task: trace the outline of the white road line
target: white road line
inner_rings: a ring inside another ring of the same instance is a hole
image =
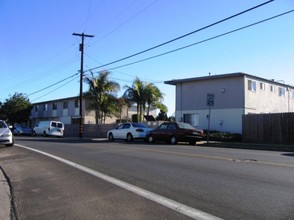
[[[115,178],[99,172],[81,165],[71,161],[55,156],[51,154],[22,145],[17,144],[15,145],[35,152],[36,152],[57,160],[78,169],[99,178],[136,194],[153,201],[164,206],[176,211],[187,216],[200,220],[218,220],[222,219],[217,217],[196,209],[183,204],[173,200],[157,194],[151,192],[142,188],[133,185]]]

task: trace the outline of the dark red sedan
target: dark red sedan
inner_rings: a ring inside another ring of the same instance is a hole
[[[204,136],[203,130],[200,130],[195,128],[189,124],[188,123],[176,122],[164,122],[157,128],[148,132],[147,135],[147,139],[149,143],[152,143],[156,141],[164,141],[171,144],[177,144],[177,142],[190,142],[188,143],[195,146],[196,142],[201,140],[205,137]]]

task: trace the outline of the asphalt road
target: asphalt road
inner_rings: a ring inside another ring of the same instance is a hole
[[[0,148],[0,165],[10,179],[16,211],[17,219],[190,219],[189,212],[195,213],[207,219],[214,217],[226,219],[294,219],[294,153],[232,149],[202,147],[186,145],[170,145],[158,144],[150,145],[143,142],[114,142],[72,139],[68,138],[17,137],[16,144],[39,150],[66,160],[62,162],[39,153],[18,146],[10,148]],[[169,199],[176,208],[170,208],[165,199]],[[63,162],[75,162],[69,165]]]

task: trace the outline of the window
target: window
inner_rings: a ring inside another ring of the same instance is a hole
[[[53,110],[57,110],[57,103],[53,103],[52,106],[52,108]]]
[[[271,85],[270,87],[270,91],[274,93],[275,91],[275,86]]]
[[[44,106],[43,110],[46,111],[48,110],[48,104],[44,104]]]
[[[63,102],[63,109],[67,109],[68,107],[68,102]]]
[[[294,99],[294,90],[292,90],[292,99]]]
[[[36,105],[34,107],[35,112],[38,112],[39,107],[40,106]]]
[[[199,115],[197,114],[184,114],[184,122],[196,127],[197,126],[199,126]]]
[[[279,87],[279,96],[281,97],[285,97],[285,93],[286,89],[283,87]]]
[[[176,125],[174,124],[169,124],[168,129],[171,130],[176,130]]]
[[[248,90],[256,92],[256,81],[248,80]]]
[[[260,86],[260,90],[266,91],[265,90],[265,83],[262,83],[261,81]]]
[[[79,108],[79,100],[75,100],[75,104],[74,102],[75,108]]]

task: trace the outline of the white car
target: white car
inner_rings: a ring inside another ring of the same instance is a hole
[[[117,127],[109,131],[108,130],[107,136],[109,140],[109,141],[113,141],[116,139],[121,139],[129,141],[133,141],[133,139],[146,139],[146,135],[149,130],[152,130],[143,124],[139,123],[124,123],[122,124],[121,124]]]
[[[14,138],[12,133],[10,129],[7,125],[3,120],[0,120],[0,142],[1,146],[3,144],[7,146],[13,146],[14,144]]]

